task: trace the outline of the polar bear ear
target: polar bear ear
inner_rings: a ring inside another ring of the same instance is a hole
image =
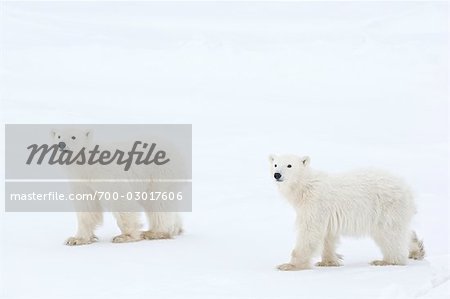
[[[301,158],[302,165],[305,166],[309,166],[310,164],[310,158],[309,156],[305,156]]]
[[[86,139],[91,140],[92,138],[92,137],[93,134],[91,130],[87,130],[84,132]]]
[[[272,154],[270,155],[269,155],[268,159],[269,157],[269,162],[272,163],[275,159],[276,157],[277,156]]]

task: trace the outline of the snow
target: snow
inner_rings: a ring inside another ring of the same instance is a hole
[[[63,246],[63,241],[75,232],[75,216],[69,213],[1,213],[1,235],[0,294],[6,298],[295,298],[303,296],[309,298],[449,298],[449,291],[448,95],[448,8],[445,2],[354,2],[216,3],[144,2],[21,3],[3,2],[0,7],[1,56],[1,123],[193,123],[193,212],[184,214],[186,233],[177,239],[113,245],[109,240],[119,232],[110,214],[98,232],[101,241],[90,246],[72,247]],[[404,267],[371,267],[367,263],[381,256],[371,239],[343,239],[338,251],[345,256],[344,267],[286,273],[275,270],[277,264],[287,262],[294,242],[294,213],[277,192],[269,174],[267,156],[271,153],[294,153],[311,155],[313,167],[334,172],[369,166],[384,168],[405,178],[415,190],[418,210],[413,226],[424,240],[428,257]]]

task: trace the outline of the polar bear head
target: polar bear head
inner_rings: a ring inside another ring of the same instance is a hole
[[[63,129],[59,130],[55,129],[51,129],[50,135],[52,139],[52,143],[57,145],[61,151],[68,151],[79,152],[82,148],[87,147],[90,143],[92,138],[92,134],[90,130],[72,129]]]
[[[307,156],[300,157],[295,155],[282,155],[278,156],[274,155],[269,155],[269,161],[271,164],[271,172],[272,176],[277,183],[288,182],[292,182],[296,181],[302,177],[309,171],[310,160],[311,159]]]

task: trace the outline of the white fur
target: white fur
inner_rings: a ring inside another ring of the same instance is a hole
[[[66,167],[70,178],[80,180],[87,180],[82,184],[73,184],[74,193],[82,194],[93,193],[98,189],[124,194],[129,191],[133,192],[170,191],[173,186],[167,183],[163,184],[154,181],[150,183],[145,182],[129,184],[124,191],[124,184],[114,184],[102,182],[90,182],[89,179],[117,179],[117,172],[126,173],[128,179],[158,178],[157,167],[141,167],[140,169],[132,168],[127,172],[123,172],[123,165],[110,165],[106,171],[100,167],[81,165],[71,165]],[[171,238],[182,232],[182,225],[179,213],[173,212],[160,212],[145,209],[146,200],[137,203],[142,206],[146,213],[149,224],[149,230],[141,232],[140,216],[138,212],[112,212],[122,233],[112,239],[114,243],[130,242],[145,239],[160,239]],[[97,240],[94,231],[102,222],[103,218],[102,210],[107,202],[91,201],[75,201],[75,208],[77,212],[78,228],[75,236],[68,238],[65,245],[78,245],[89,244]],[[56,144],[60,142],[66,142],[67,149],[77,152],[85,146],[88,150],[92,145],[92,132],[72,129],[52,130],[51,136]],[[110,145],[112,152],[116,149]],[[87,210],[100,212],[84,212]]]
[[[419,259],[423,258],[424,252],[422,243],[416,238],[415,233],[411,231],[410,224],[415,211],[415,207],[412,194],[403,181],[385,172],[376,170],[365,170],[355,171],[338,175],[331,175],[310,169],[310,158],[291,155],[270,156],[271,169],[273,178],[277,172],[282,176],[278,180],[274,179],[280,191],[296,211],[297,240],[289,263],[280,265],[279,270],[297,270],[311,268],[311,260],[316,252],[322,248],[322,261],[316,266],[340,266],[341,256],[334,251],[340,235],[357,237],[368,236],[372,237],[383,253],[383,260],[371,262],[375,265],[402,265],[406,264],[408,257]]]

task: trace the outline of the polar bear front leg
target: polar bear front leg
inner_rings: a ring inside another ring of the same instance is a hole
[[[278,269],[284,271],[294,271],[307,269],[311,269],[311,260],[314,254],[317,250],[323,241],[325,235],[322,228],[318,226],[321,223],[315,223],[315,227],[311,224],[306,225],[305,223],[301,223],[299,226],[296,245],[294,249],[291,254],[291,259],[289,263],[282,264],[278,266]]]
[[[133,242],[142,240],[140,229],[141,229],[141,224],[139,220],[139,214],[131,212],[115,212],[113,214],[121,231],[121,234],[113,238],[112,242],[115,243]]]
[[[100,212],[77,212],[78,229],[76,235],[67,239],[65,244],[70,246],[90,244],[98,240],[94,233],[96,227],[102,223],[103,218],[103,214]]]
[[[296,271],[300,270],[311,269],[311,261],[314,250],[311,250],[312,247],[317,249],[318,244],[309,243],[311,245],[303,244],[297,244],[296,247],[292,250],[290,262],[279,265],[277,268],[282,271]]]

